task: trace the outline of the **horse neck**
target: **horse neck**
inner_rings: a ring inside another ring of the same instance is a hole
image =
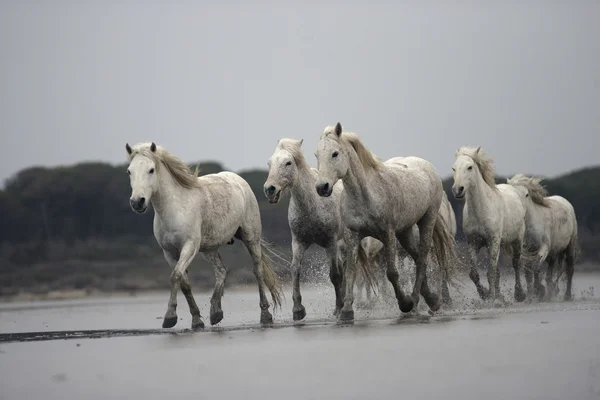
[[[466,194],[466,200],[469,205],[469,212],[478,216],[483,216],[487,215],[491,212],[495,212],[491,206],[494,202],[498,200],[498,195],[484,180],[480,173],[478,173],[474,184]]]
[[[302,208],[308,208],[312,211],[318,195],[315,189],[316,180],[317,180],[310,167],[306,165],[297,165],[298,173],[297,181],[296,181],[291,190],[291,195],[294,199],[296,205]]]
[[[342,179],[344,186],[344,190],[350,197],[359,198],[364,202],[368,201],[370,198],[368,187],[372,184],[372,179],[367,179],[367,173],[361,164],[357,154],[353,151],[348,151],[349,159],[350,159],[349,168],[346,174]]]
[[[165,168],[159,168],[157,171],[159,179],[159,188],[152,196],[152,203],[156,214],[163,215],[167,215],[178,210],[182,200],[185,196],[186,189],[185,189],[179,185]]]

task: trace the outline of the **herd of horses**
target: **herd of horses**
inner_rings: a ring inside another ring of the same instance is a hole
[[[316,147],[317,169],[310,167],[303,154],[301,140],[282,138],[268,162],[269,174],[264,186],[264,194],[270,203],[277,203],[288,191],[290,195],[288,218],[292,239],[292,260],[293,320],[298,321],[307,317],[300,289],[300,278],[305,252],[313,243],[325,250],[335,297],[334,316],[343,321],[354,320],[355,287],[367,289],[367,297],[382,284],[384,272],[391,285],[400,310],[405,314],[414,309],[422,296],[432,313],[452,304],[448,285],[464,263],[459,259],[455,240],[457,220],[442,186],[442,180],[431,163],[419,157],[395,157],[383,162],[366,147],[356,134],[343,131],[341,123],[325,128]],[[253,270],[258,284],[261,324],[273,323],[267,291],[275,308],[281,305],[282,287],[263,237],[258,202],[249,184],[233,171],[201,176],[165,149],[152,142],[126,146],[129,160],[128,172],[132,191],[129,204],[135,212],[144,213],[151,204],[154,209],[154,235],[172,269],[170,298],[162,327],[171,328],[177,324],[177,292],[182,289],[192,316],[192,329],[204,329],[204,323],[191,291],[187,268],[199,251],[214,267],[216,282],[210,302],[210,324],[217,324],[224,318],[221,303],[227,271],[219,252],[219,246],[233,243],[234,238],[243,242],[253,260]],[[564,300],[572,299],[572,280],[578,248],[577,223],[573,206],[561,196],[549,196],[537,178],[518,174],[507,180],[507,184],[496,184],[492,162],[481,147],[462,147],[457,150],[453,171],[453,195],[464,202],[462,225],[467,244],[467,269],[481,299],[495,305],[502,302],[498,265],[501,249],[511,258],[515,276],[514,299],[518,302],[536,299],[545,302],[559,295],[555,267],[564,265],[567,282]],[[415,270],[411,294],[404,291],[398,268],[398,259],[413,259]],[[488,249],[487,288],[480,280],[477,258],[482,247]],[[521,285],[521,267],[526,276],[526,292]],[[541,266],[547,262],[544,288]]]

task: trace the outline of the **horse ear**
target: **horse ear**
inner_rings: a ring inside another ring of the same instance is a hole
[[[342,127],[340,123],[341,122],[338,122],[335,127],[335,132],[338,137],[341,136],[342,132]]]
[[[150,148],[150,149],[152,152],[156,152],[156,144],[153,142],[152,141]]]
[[[303,138],[299,140],[299,146],[302,146],[303,142]]]
[[[481,146],[482,145],[478,146],[475,153],[478,154],[479,153],[481,149]]]
[[[132,153],[132,149],[128,143],[126,143],[126,149],[129,155],[133,154]]]

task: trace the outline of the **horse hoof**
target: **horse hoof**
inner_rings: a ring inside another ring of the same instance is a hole
[[[195,331],[196,330],[203,330],[205,327],[204,323],[202,320],[198,320],[196,321],[192,321],[191,329]]]
[[[546,291],[544,286],[541,286],[537,288],[536,294],[539,299],[542,300],[546,297]]]
[[[570,294],[565,294],[564,297],[564,301],[571,301],[573,300],[573,296]]]
[[[304,307],[301,308],[301,309],[297,311],[293,311],[293,320],[295,321],[299,321],[305,318],[306,316],[306,311]]]
[[[441,306],[440,300],[438,295],[431,293],[426,300],[427,303],[431,311],[435,312],[439,310]]]
[[[354,320],[354,311],[352,310],[346,311],[342,310],[340,313],[339,318],[341,321],[350,321]]]
[[[211,325],[215,325],[219,323],[223,318],[223,311],[217,311],[213,313],[211,313],[210,317],[210,321]]]
[[[406,297],[406,298],[398,302],[400,310],[404,313],[408,313],[409,312],[413,309],[414,305],[412,298],[408,297]]]
[[[163,321],[162,327],[165,328],[171,328],[175,326],[176,325],[178,320],[177,316],[172,316],[174,317],[165,317]]]
[[[341,307],[336,307],[333,312],[333,316],[335,317],[339,316],[339,315],[341,311]]]
[[[273,318],[270,312],[266,311],[262,311],[261,314],[260,323],[263,325],[269,325],[273,323]]]
[[[514,298],[517,302],[523,302],[526,298],[527,297],[525,293],[521,290],[522,291],[515,291]]]

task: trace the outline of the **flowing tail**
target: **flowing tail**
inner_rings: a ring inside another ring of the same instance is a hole
[[[450,281],[457,271],[457,267],[459,263],[459,259],[456,250],[455,241],[443,219],[441,213],[438,213],[437,219],[434,227],[433,236],[434,251],[438,264],[441,269],[443,279]]]
[[[281,259],[279,255],[272,251],[267,242],[261,239],[261,261],[263,273],[263,278],[266,286],[271,294],[274,308],[281,308],[282,298],[282,286],[279,278],[275,271],[274,263],[269,254],[270,253]]]
[[[367,285],[371,288],[373,292],[376,297],[378,296],[378,291],[379,283],[376,277],[376,268],[375,264],[370,262],[369,258],[364,249],[362,242],[359,242],[358,251],[358,258],[357,263],[365,280]]]

